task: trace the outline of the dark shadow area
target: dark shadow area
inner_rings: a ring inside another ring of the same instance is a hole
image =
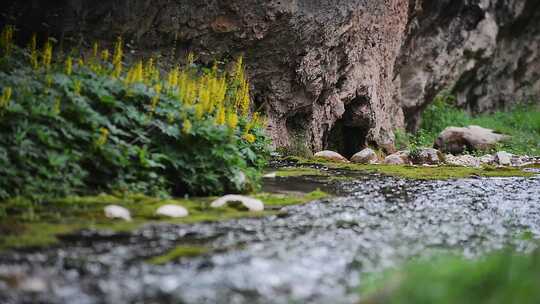
[[[366,139],[369,129],[369,120],[365,118],[363,112],[361,111],[362,105],[366,103],[366,100],[360,98],[359,97],[345,107],[345,112],[341,119],[338,120],[331,129],[326,140],[327,149],[336,151],[346,157],[349,158],[366,147]]]

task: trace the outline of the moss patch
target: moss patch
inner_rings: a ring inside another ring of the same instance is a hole
[[[72,224],[46,224],[48,223],[19,224],[11,223],[17,227],[17,230],[7,234],[2,233],[0,237],[0,250],[12,248],[14,249],[21,248],[44,247],[58,242],[57,235],[65,234],[81,228],[80,226]],[[10,225],[10,223],[3,223],[0,226],[0,230],[5,229],[4,225]]]
[[[281,168],[276,171],[275,172],[277,177],[288,177],[309,176],[326,176],[329,174],[326,172],[324,172],[318,169],[309,167],[287,167],[285,168]]]
[[[314,191],[303,195],[298,194],[296,195],[292,194],[288,195],[282,194],[276,194],[262,193],[254,196],[264,202],[268,206],[278,207],[302,204],[321,199],[329,196],[326,192],[319,190]]]
[[[253,212],[228,206],[220,208],[211,208],[210,203],[216,198],[210,197],[186,199],[160,199],[137,194],[125,195],[104,195],[81,197],[70,197],[42,202],[34,202],[30,200],[18,198],[6,201],[0,203],[0,250],[52,245],[58,241],[57,235],[72,233],[79,230],[88,228],[93,229],[115,231],[130,231],[144,224],[155,222],[161,222],[181,224],[218,221],[250,217],[262,217],[278,213],[278,207],[305,203],[328,195],[320,190],[303,195],[289,195],[262,193],[254,195],[265,203],[269,210],[261,212]],[[180,205],[188,209],[189,217],[174,219],[156,216],[155,211],[161,206],[167,204]],[[121,205],[131,211],[133,222],[107,219],[104,214],[104,207],[110,204]]]
[[[202,255],[208,253],[209,251],[208,247],[194,246],[179,246],[162,255],[157,256],[147,260],[148,263],[156,265],[161,265],[178,260],[182,258],[189,257],[194,257]]]
[[[294,158],[298,165],[303,166],[324,166],[330,169],[339,170],[347,170],[357,172],[373,173],[410,179],[425,180],[439,180],[465,178],[476,176],[485,177],[529,177],[534,176],[534,173],[525,171],[520,168],[506,167],[501,168],[489,166],[478,168],[474,168],[454,166],[443,166],[431,167],[404,165],[368,165],[348,163],[333,162],[317,159],[308,159]]]

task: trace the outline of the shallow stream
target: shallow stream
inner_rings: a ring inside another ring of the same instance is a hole
[[[158,224],[145,226],[132,233],[109,233],[84,231],[74,236],[65,237],[61,245],[38,251],[7,252],[0,255],[0,303],[274,303],[356,303],[359,297],[358,287],[369,274],[397,265],[411,258],[452,251],[471,257],[511,245],[521,250],[531,250],[535,244],[517,237],[525,232],[540,237],[540,178],[479,178],[443,181],[413,181],[374,175],[357,175],[351,180],[329,182],[315,177],[276,178],[267,180],[266,187],[268,191],[310,191],[316,188],[324,188],[335,193],[335,197],[303,205],[284,208],[284,214],[260,219],[246,219],[189,225]],[[150,257],[160,255],[177,246],[187,244],[205,245],[211,249],[210,253],[159,266],[144,262]]]

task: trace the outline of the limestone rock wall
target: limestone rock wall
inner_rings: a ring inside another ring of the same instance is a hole
[[[474,113],[479,113],[507,108],[518,102],[538,102],[540,93],[540,0],[411,0],[406,39],[396,67],[398,91],[409,129],[413,130],[418,126],[420,112],[442,89],[449,89],[456,97],[459,105]]]

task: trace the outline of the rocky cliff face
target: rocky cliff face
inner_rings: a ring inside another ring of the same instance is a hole
[[[458,104],[474,113],[484,112],[509,107],[517,102],[538,101],[540,91],[540,1],[534,0],[411,0],[406,39],[395,69],[398,73],[398,93],[409,129],[413,130],[417,127],[419,115],[424,107],[443,89],[449,89],[457,98]]]
[[[201,62],[209,62],[217,58],[232,58],[243,52],[247,62],[257,108],[265,109],[269,119],[268,131],[277,147],[304,143],[313,151],[333,146],[350,155],[369,143],[392,151],[393,129],[406,126],[414,130],[421,111],[441,89],[452,88],[463,106],[477,112],[488,110],[536,95],[540,92],[538,47],[540,34],[539,2],[535,0],[234,0],[227,1],[209,0],[194,1],[180,0],[91,0],[19,1],[10,0],[3,3],[2,11],[11,16],[24,32],[41,30],[72,41],[111,40],[120,34],[129,41],[135,55],[149,51],[159,52],[170,58],[182,58],[187,51],[199,53]]]

